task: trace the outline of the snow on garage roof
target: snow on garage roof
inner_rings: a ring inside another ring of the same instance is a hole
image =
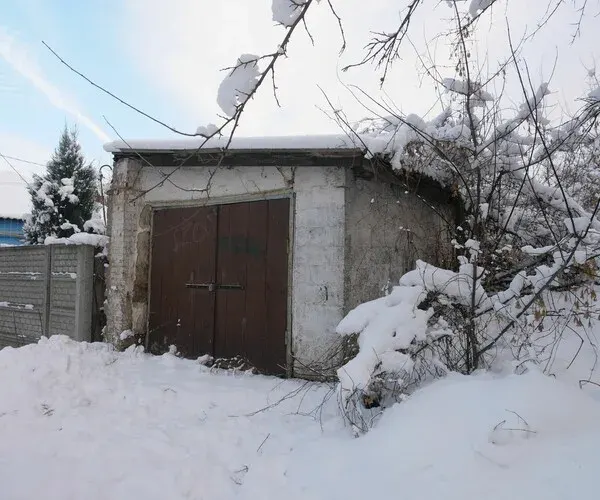
[[[307,135],[304,136],[241,137],[234,137],[229,146],[229,150],[245,151],[286,150],[290,151],[307,150],[365,150],[358,139],[354,139],[346,135]],[[128,151],[161,151],[196,150],[202,146],[202,150],[218,150],[227,146],[229,136],[222,136],[218,138],[210,138],[204,145],[205,138],[199,136],[185,139],[113,141],[104,145],[105,152],[116,153]]]

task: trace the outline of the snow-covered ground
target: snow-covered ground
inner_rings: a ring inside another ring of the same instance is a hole
[[[322,405],[323,398],[331,394],[329,386],[240,374],[214,373],[196,363],[171,356],[153,357],[134,351],[116,353],[103,344],[78,344],[60,336],[34,345],[0,351],[0,499],[28,499],[250,499],[451,499],[573,499],[596,498],[600,465],[600,405],[591,386],[588,394],[569,384],[532,372],[522,376],[485,374],[469,377],[454,375],[418,391],[409,400],[390,409],[370,433],[354,439],[338,415],[335,395]]]

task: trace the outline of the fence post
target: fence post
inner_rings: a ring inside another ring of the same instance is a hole
[[[43,309],[43,336],[48,337],[50,336],[50,319],[51,305],[52,273],[52,267],[53,245],[47,245],[45,248],[46,252],[45,259],[44,288]]]
[[[73,336],[74,340],[91,342],[92,330],[93,281],[94,275],[94,256],[95,248],[90,245],[78,245],[76,254],[77,260],[77,267],[75,307],[75,322]]]

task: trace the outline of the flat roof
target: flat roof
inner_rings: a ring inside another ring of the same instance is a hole
[[[345,134],[333,135],[277,136],[265,137],[233,137],[228,147],[229,151],[251,152],[256,151],[328,151],[363,151],[364,148],[358,139],[353,139]],[[211,138],[207,141],[203,137],[197,136],[188,138],[166,139],[147,139],[117,140],[104,145],[105,151],[115,154],[134,151],[143,152],[160,152],[191,151],[196,150],[210,152],[220,151],[228,145],[229,135]]]

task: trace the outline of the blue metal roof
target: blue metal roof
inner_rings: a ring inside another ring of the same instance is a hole
[[[20,245],[24,244],[24,235],[23,230],[24,220],[0,217],[0,244],[16,245]]]

